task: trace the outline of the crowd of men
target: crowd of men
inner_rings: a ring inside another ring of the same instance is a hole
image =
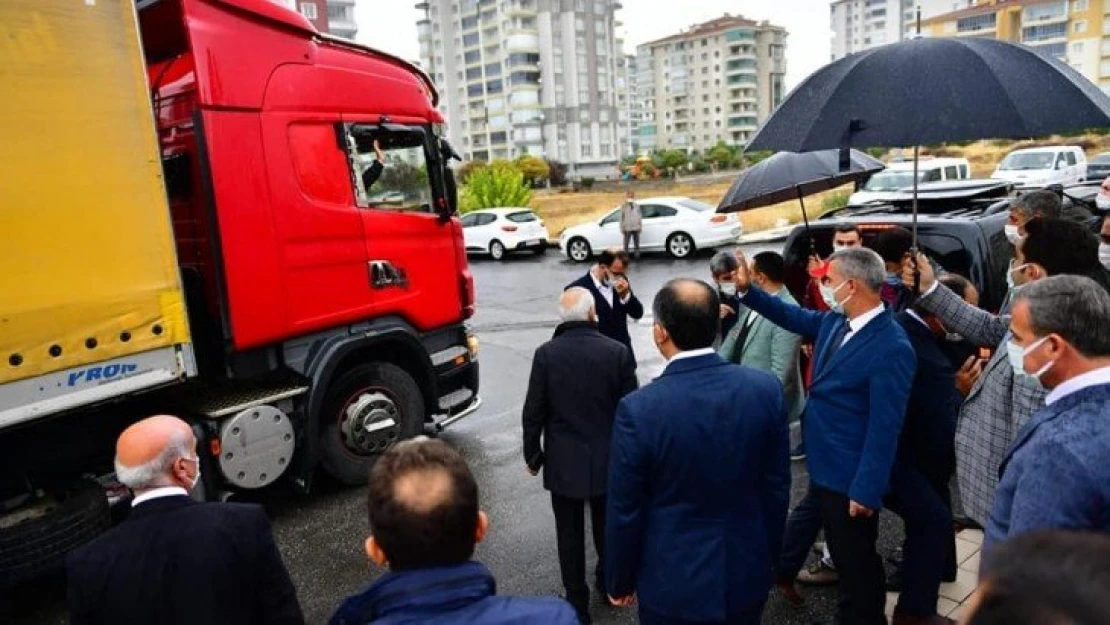
[[[466,462],[444,442],[422,438],[397,444],[380,458],[369,477],[367,559],[390,571],[338,607],[331,623],[590,623],[591,590],[586,568],[586,510],[597,559],[591,589],[616,607],[636,608],[641,624],[757,624],[774,589],[792,603],[805,601],[794,580],[838,584],[838,624],[885,624],[886,588],[899,589],[895,625],[953,622],[936,613],[939,586],[956,575],[955,534],[959,526],[985,528],[980,586],[964,619],[969,625],[1110,623],[1110,463],[1110,271],[1110,219],[1098,235],[1062,215],[1058,196],[1037,192],[1014,200],[1007,234],[1015,248],[1005,306],[997,315],[977,308],[978,293],[969,281],[912,252],[908,232],[890,228],[869,241],[850,224],[837,229],[830,258],[811,258],[801,306],[787,287],[783,257],[774,253],[717,255],[711,262],[712,284],[693,279],[670,280],[654,297],[652,339],[667,364],[661,375],[640,389],[627,321],[645,314],[627,275],[632,259],[625,251],[605,251],[586,275],[566,287],[558,303],[562,323],[535,355],[522,417],[524,468],[550,491],[564,598],[497,596],[494,577],[472,554],[491,528]],[[117,444],[116,474],[136,495],[127,521],[69,556],[69,599],[72,623],[303,623],[297,597],[260,507],[192,501],[187,494],[200,478],[195,438],[188,424],[174,417],[158,415],[124,430]],[[875,546],[883,507],[902,517],[906,529],[899,572],[889,580]],[[788,515],[792,459],[807,461],[808,491]],[[802,571],[811,549],[821,553],[810,570]],[[802,440],[791,449],[792,427]]]

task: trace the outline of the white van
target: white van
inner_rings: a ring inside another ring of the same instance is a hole
[[[914,164],[912,159],[891,162],[885,169],[873,175],[863,186],[861,190],[851,195],[849,205],[859,205],[875,202],[883,202],[902,197],[901,192],[912,187]],[[918,183],[971,179],[970,163],[964,158],[946,158],[920,157],[918,164]]]
[[[1011,152],[1001,161],[991,178],[1014,183],[1018,190],[1029,190],[1057,184],[1068,185],[1085,181],[1087,172],[1087,160],[1083,150],[1076,146],[1054,146],[1048,147],[1023,149]]]

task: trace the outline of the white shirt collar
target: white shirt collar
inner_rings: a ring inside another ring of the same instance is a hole
[[[595,286],[599,291],[604,292],[612,289],[612,284],[604,284],[597,278],[593,269],[589,270],[589,274]]]
[[[1055,388],[1045,397],[1045,405],[1051,405],[1067,396],[1093,386],[1106,384],[1110,384],[1110,367],[1103,367],[1078,376],[1067,381],[1059,385]]]
[[[175,486],[163,487],[153,489],[135,497],[132,502],[132,508],[145,502],[161,498],[176,496],[188,496],[188,492],[184,488]]]
[[[679,352],[670,358],[669,363],[672,363],[678,360],[698,357],[716,353],[712,348],[703,348],[692,350]]]
[[[922,325],[928,328],[928,324],[912,309],[906,309],[906,313]]]
[[[849,321],[850,334],[858,333],[861,330],[868,324],[884,312],[885,308],[884,304],[881,304],[865,313]]]

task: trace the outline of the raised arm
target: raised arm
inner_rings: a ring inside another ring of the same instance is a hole
[[[948,330],[959,334],[976,346],[993,348],[998,346],[1008,331],[1009,317],[994,315],[970,304],[935,279],[935,271],[925,255],[919,254],[917,264],[921,274],[920,280],[922,294],[918,301],[922,308],[940,318],[942,322]],[[903,264],[903,282],[912,288],[914,267],[911,259],[907,258]]]
[[[763,316],[774,324],[810,342],[815,341],[818,335],[823,317],[826,313],[805,310],[798,306],[785,303],[777,297],[771,296],[756,288],[748,288],[741,298],[742,304]]]

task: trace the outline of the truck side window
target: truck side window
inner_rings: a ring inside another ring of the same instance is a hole
[[[423,131],[418,127],[413,127],[412,132],[392,132],[369,125],[346,125],[352,174],[352,182],[355,186],[357,202],[361,208],[416,212],[433,212],[433,191],[429,178]]]

